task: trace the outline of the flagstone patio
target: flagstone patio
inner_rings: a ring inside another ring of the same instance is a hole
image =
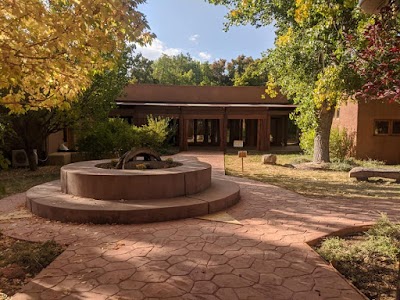
[[[188,152],[178,155],[188,157],[192,156],[213,165],[213,176],[238,183],[241,189],[241,202],[222,214],[198,219],[189,219],[157,223],[129,225],[94,225],[67,224],[51,221],[27,214],[24,208],[25,194],[17,194],[0,201],[0,229],[5,235],[33,241],[55,240],[70,245],[63,253],[19,292],[12,299],[227,299],[231,300],[240,299],[365,299],[356,290],[310,248],[306,242],[344,228],[369,224],[379,217],[379,212],[385,212],[394,220],[400,221],[400,202],[393,200],[377,200],[311,199],[277,187],[245,179],[223,176],[223,154],[219,152]]]

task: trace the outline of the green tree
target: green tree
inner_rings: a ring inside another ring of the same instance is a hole
[[[250,64],[254,62],[253,58],[251,57],[247,57],[244,55],[239,55],[237,58],[233,59],[229,62],[227,63],[226,70],[231,83],[230,85],[234,85],[236,79],[241,77],[244,73],[246,69]]]
[[[189,54],[181,54],[183,53],[173,56],[163,55],[153,63],[153,77],[156,82],[160,84],[171,85],[198,85],[201,83],[202,79],[200,63],[192,58]]]
[[[150,84],[154,83],[153,72],[153,61],[144,57],[141,53],[140,53],[133,57],[132,62],[131,70],[132,74],[132,82],[134,83],[145,84]]]
[[[236,86],[261,86],[266,84],[268,80],[267,64],[265,59],[256,59],[246,66],[244,70],[241,74],[235,74],[233,85]]]
[[[275,22],[277,36],[274,49],[268,51],[269,91],[277,87],[299,107],[295,116],[297,123],[302,131],[315,131],[314,150],[314,162],[326,162],[330,161],[329,152],[329,138],[335,107],[342,101],[346,100],[346,92],[353,89],[359,82],[359,77],[349,67],[350,55],[346,50],[346,43],[345,34],[354,34],[363,17],[358,8],[358,0],[340,0],[336,1],[286,0],[245,1],[241,0],[209,0],[210,3],[227,5],[230,9],[227,26],[250,23],[256,26],[263,26]]]

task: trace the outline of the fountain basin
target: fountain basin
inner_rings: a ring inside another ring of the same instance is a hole
[[[238,202],[240,198],[240,189],[237,183],[221,179],[212,178],[211,168],[209,164],[198,161],[192,158],[180,158],[175,160],[183,165],[165,169],[137,170],[123,170],[98,168],[97,165],[111,162],[109,160],[80,162],[64,166],[61,170],[61,179],[36,186],[28,190],[26,194],[26,206],[33,213],[41,217],[62,222],[105,224],[128,224],[166,221],[201,216],[227,209]]]
[[[80,162],[67,165],[62,167],[61,172],[61,191],[64,193],[82,197],[106,200],[142,200],[177,197],[195,194],[203,191],[210,187],[211,183],[211,167],[209,164],[192,160],[179,159],[175,161],[183,165],[164,169],[142,170],[130,170],[108,169],[100,168],[95,166],[109,162],[109,160],[101,160]]]

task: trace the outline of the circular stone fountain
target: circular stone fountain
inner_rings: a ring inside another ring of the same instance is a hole
[[[27,193],[27,207],[32,213],[45,218],[66,222],[91,223],[114,223],[125,224],[164,221],[199,216],[217,212],[233,205],[239,201],[240,191],[236,183],[219,179],[212,179],[211,172],[211,165],[188,158],[181,158],[173,160],[178,166],[169,168],[145,170],[111,169],[100,168],[111,161],[109,160],[80,162],[67,165],[61,168],[61,179],[33,187]]]

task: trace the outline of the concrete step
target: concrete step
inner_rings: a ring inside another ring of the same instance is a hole
[[[213,179],[210,188],[200,193],[188,196],[160,199],[132,200],[127,201],[123,200],[98,200],[66,194],[61,192],[60,181],[55,181],[36,186],[27,191],[27,200],[26,205],[31,212],[41,217],[64,222],[106,224],[124,224],[158,222],[200,216],[226,209],[239,201],[240,195],[240,190],[238,185],[234,182],[218,179]]]

